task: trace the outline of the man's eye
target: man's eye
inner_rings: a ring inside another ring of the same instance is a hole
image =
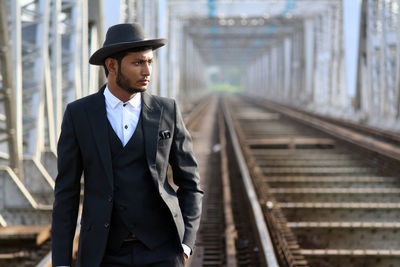
[[[149,63],[147,64],[152,65],[153,61],[151,60],[147,61],[140,61],[134,62],[132,63],[136,66],[144,65],[142,64]]]

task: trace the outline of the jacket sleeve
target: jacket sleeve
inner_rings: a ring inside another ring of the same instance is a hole
[[[55,183],[55,198],[53,206],[52,221],[52,262],[53,266],[71,266],[73,240],[75,233],[79,205],[80,191],[80,181],[82,173],[82,159],[80,149],[77,140],[71,113],[71,107],[68,105],[65,112],[61,128],[61,134],[59,139],[57,148],[58,160],[58,174]]]
[[[185,225],[185,230],[183,242],[193,250],[196,234],[199,227],[202,207],[202,202],[203,192],[200,188],[200,180],[198,166],[194,156],[191,137],[185,126],[179,109],[174,101],[175,127],[171,149],[169,158],[169,162],[172,168],[174,183],[179,186],[177,193],[178,198]]]

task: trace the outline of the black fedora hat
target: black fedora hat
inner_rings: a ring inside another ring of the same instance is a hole
[[[89,63],[95,65],[103,65],[106,58],[112,55],[125,50],[143,47],[147,47],[154,50],[160,47],[165,45],[167,41],[166,39],[146,39],[145,36],[144,31],[140,24],[136,23],[131,24],[118,24],[113,26],[109,28],[106,34],[106,38],[102,48],[96,51],[89,59]]]

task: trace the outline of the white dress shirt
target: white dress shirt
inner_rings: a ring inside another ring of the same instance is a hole
[[[107,117],[114,131],[119,138],[124,147],[128,142],[132,136],[137,126],[139,120],[141,109],[141,94],[137,93],[133,98],[126,102],[123,102],[111,93],[107,85],[104,91],[106,105]]]
[[[107,85],[104,92],[106,107],[107,117],[114,131],[119,138],[123,146],[125,146],[133,135],[138,123],[140,115],[141,109],[141,94],[137,93],[133,98],[126,102],[123,102],[110,92],[110,91]],[[185,254],[189,257],[191,253],[191,249],[186,244],[181,244]],[[70,267],[68,266],[55,266],[58,267]]]

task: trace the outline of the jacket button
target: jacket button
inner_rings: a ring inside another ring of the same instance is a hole
[[[105,223],[104,226],[105,228],[109,228],[109,223]]]
[[[109,196],[108,198],[108,202],[112,202],[113,199],[112,196]]]
[[[122,211],[126,210],[126,207],[122,205],[121,206],[120,204],[119,209]]]

